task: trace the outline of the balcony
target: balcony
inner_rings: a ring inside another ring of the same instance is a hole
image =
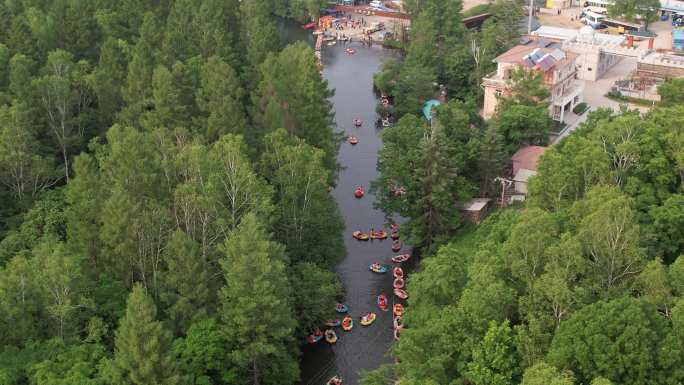
[[[573,101],[575,97],[582,94],[584,90],[584,83],[580,82],[574,82],[570,87],[566,89],[564,93],[558,97],[554,98],[553,105],[562,107]]]
[[[488,75],[488,76],[483,78],[482,81],[482,87],[490,87],[498,89],[502,89],[506,88],[506,81],[497,76],[497,72],[493,72]]]

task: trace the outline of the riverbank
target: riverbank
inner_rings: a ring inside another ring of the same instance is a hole
[[[352,238],[351,233],[356,230],[382,229],[387,224],[384,213],[374,208],[375,196],[369,191],[370,183],[378,177],[376,168],[378,152],[382,146],[381,129],[376,128],[374,123],[378,118],[375,108],[378,100],[373,88],[373,76],[379,69],[383,61],[396,56],[396,51],[384,49],[376,45],[371,46],[354,42],[322,47],[323,76],[336,94],[330,99],[334,107],[336,127],[344,136],[355,135],[358,139],[358,144],[342,143],[337,157],[341,168],[336,188],[331,192],[343,216],[345,224],[345,245],[348,255],[336,266],[335,270],[345,289],[344,301],[357,324],[351,332],[338,331],[339,341],[334,345],[323,343],[304,346],[301,367],[302,371],[300,385],[316,385],[323,384],[334,375],[341,375],[345,385],[358,385],[361,372],[371,370],[391,361],[387,354],[393,341],[392,313],[379,311],[376,301],[378,295],[384,293],[393,301],[392,274],[372,274],[367,267],[375,261],[387,265],[393,265],[390,259],[394,255],[409,252],[407,247],[397,253],[392,252],[390,239],[361,242]],[[358,325],[359,316],[371,311],[377,313],[377,319],[371,326],[365,327]],[[353,193],[356,186],[363,186],[367,192],[362,199],[355,198]],[[357,117],[365,123],[360,127],[355,127],[353,121]],[[353,55],[348,55],[345,50],[351,46],[357,52]]]
[[[338,13],[334,18],[322,19],[326,21],[322,27],[315,33],[322,33],[327,37],[340,41],[361,42],[373,44],[382,44],[386,40],[395,40],[403,38],[407,27],[410,27],[410,20],[379,15],[367,15],[360,12],[361,7],[348,7],[338,6]]]

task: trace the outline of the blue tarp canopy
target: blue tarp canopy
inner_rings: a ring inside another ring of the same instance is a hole
[[[432,111],[433,107],[438,106],[442,103],[438,100],[433,99],[428,101],[423,105],[423,113],[426,119],[429,121],[432,119]]]

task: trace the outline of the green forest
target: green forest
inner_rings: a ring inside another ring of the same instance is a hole
[[[501,99],[495,118],[483,123],[478,114],[481,97],[478,79],[495,68],[492,59],[517,41],[520,16],[512,2],[497,2],[487,8],[495,15],[479,32],[465,31],[449,21],[457,20],[461,1],[405,1],[412,7],[413,25],[404,61],[388,63],[375,79],[375,85],[398,100],[392,111],[402,118],[392,127],[384,130],[378,166],[381,175],[373,187],[380,192],[379,208],[409,218],[402,231],[421,251],[423,260],[408,280],[409,303],[401,338],[390,351],[396,362],[366,374],[362,384],[450,385],[612,385],[681,384],[684,380],[684,142],[684,88],[678,79],[660,86],[661,103],[646,115],[624,107],[620,112],[599,108],[578,130],[542,155],[526,201],[495,211],[477,228],[458,214],[457,202],[476,196],[498,198],[502,186],[493,180],[510,166],[510,156],[524,144],[546,144],[548,133],[554,128],[543,101],[548,95],[537,75],[521,71],[513,74],[512,95]],[[437,107],[431,123],[413,106],[434,96],[433,84],[445,84],[452,95],[448,103]],[[407,193],[401,200],[391,196],[392,186],[406,186]]]
[[[312,49],[303,43],[286,46],[280,40],[276,14],[301,19],[320,6],[320,1],[179,0],[175,1],[81,0],[21,0],[0,2],[0,294],[0,384],[291,384],[299,378],[299,347],[307,334],[331,313],[341,288],[331,268],[344,254],[341,216],[328,191],[338,171],[335,159],[340,138],[335,133],[328,89],[317,68]]]
[[[330,193],[340,170],[336,158],[342,138],[335,128],[330,88],[319,72],[312,49],[303,42],[287,45],[280,38],[279,24],[285,17],[302,23],[316,17],[325,0],[5,0],[0,7],[0,385],[243,385],[295,384],[299,379],[303,338],[330,315],[344,290],[332,269],[345,254],[342,216]],[[515,73],[512,95],[502,101],[494,119],[482,121],[480,79],[494,69],[493,58],[517,43],[524,11],[519,0],[497,0],[485,8],[493,16],[478,30],[466,30],[462,0],[404,0],[412,22],[401,60],[386,61],[373,86],[391,97],[394,105],[377,108],[398,118],[384,133],[374,185],[378,209],[407,218],[400,234],[422,257],[407,281],[409,299],[402,336],[388,354],[397,362],[365,374],[363,385],[675,385],[684,382],[684,172],[684,84],[676,80],[661,87],[662,103],[651,112],[598,110],[575,133],[543,154],[527,202],[496,210],[478,227],[466,223],[456,203],[475,196],[495,197],[501,186],[493,180],[509,167],[510,157],[522,144],[545,144],[553,123],[549,117],[541,78],[530,72]],[[437,83],[449,90],[449,101],[438,107],[430,124],[416,108],[435,95]],[[408,192],[399,200],[391,192],[398,185]]]

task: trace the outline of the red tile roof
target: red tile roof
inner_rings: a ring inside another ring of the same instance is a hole
[[[534,46],[518,45],[513,47],[504,53],[498,56],[495,60],[498,63],[523,64],[523,58],[531,53],[537,48],[542,55],[551,53],[556,49],[548,48],[542,48]],[[548,70],[561,68],[567,65],[571,60],[576,58],[576,54],[565,52],[566,57],[558,61],[552,66]]]
[[[547,147],[537,146],[527,146],[518,150],[511,158],[513,166],[513,175],[515,175],[519,169],[525,169],[535,171],[537,170],[537,165],[539,157],[546,151]]]

